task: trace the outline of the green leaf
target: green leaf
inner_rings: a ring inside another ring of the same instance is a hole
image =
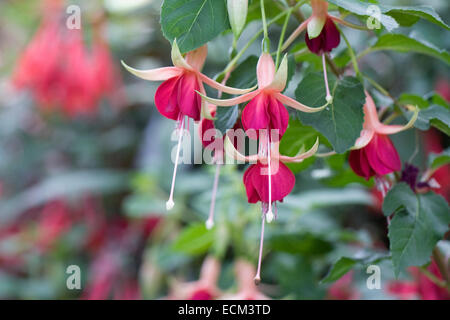
[[[328,2],[332,3],[352,13],[360,16],[367,17],[370,15],[370,10],[368,10],[368,6],[374,5],[374,3],[359,1],[361,0],[328,0]],[[380,8],[380,23],[389,31],[391,31],[399,26],[395,19],[388,15],[383,14],[379,4],[375,4]]]
[[[390,241],[390,247],[395,274],[398,275],[409,266],[421,266],[429,262],[433,249],[442,238],[447,231],[450,220],[450,212],[447,202],[440,196],[433,193],[415,195],[406,184],[402,183],[393,187],[386,196],[383,206],[383,210],[386,214],[395,210],[395,214],[389,226],[388,236]]]
[[[165,37],[171,42],[176,38],[179,48],[182,53],[196,49],[214,38],[229,27],[226,4],[224,0],[192,0],[188,1],[182,0],[164,0],[161,10],[161,21],[162,31]]]
[[[412,37],[401,34],[383,34],[373,46],[368,49],[365,53],[381,50],[391,50],[399,52],[415,52],[431,56],[441,60],[447,64],[450,64],[450,54],[446,50],[440,49],[431,44],[424,41],[416,39]]]
[[[436,105],[431,105],[430,107],[420,110],[417,120],[414,125],[417,128],[421,130],[428,130],[432,126],[437,128],[446,134],[450,136],[450,110],[442,106]]]
[[[204,254],[213,245],[214,239],[214,228],[210,230],[206,229],[205,223],[196,223],[189,226],[182,231],[174,243],[173,242],[172,249],[175,251],[182,252],[191,255],[197,255]]]
[[[321,283],[330,283],[334,282],[339,279],[352,269],[356,265],[360,265],[365,266],[370,264],[374,264],[380,261],[389,257],[388,255],[381,253],[370,253],[362,258],[358,258],[344,257],[339,258],[336,262],[331,268],[327,275],[321,281]]]
[[[382,210],[385,216],[389,216],[399,209],[400,207],[405,206],[409,212],[416,212],[418,209],[418,200],[416,196],[410,187],[405,183],[400,183],[392,187],[387,194],[385,198],[383,203]]]
[[[358,0],[330,0],[328,1],[357,15],[366,17],[369,16],[368,6],[375,5],[380,11],[380,21],[383,26],[385,26],[388,31],[391,31],[399,26],[410,26],[417,22],[421,18],[427,20],[444,28],[450,31],[450,28],[435,11],[432,7],[424,5],[416,6],[394,6]]]
[[[435,170],[450,163],[450,147],[447,148],[447,149],[442,152],[438,154],[434,153],[431,153],[428,160],[428,165],[430,169]]]
[[[228,129],[232,128],[236,122],[238,118],[239,112],[238,105],[234,105],[236,106],[228,107],[217,107],[214,123],[214,127],[218,130],[224,135]]]
[[[353,77],[346,77],[339,81],[334,77],[330,75],[329,80],[330,89],[333,96],[333,103],[323,110],[316,113],[304,113],[296,110],[296,114],[303,124],[312,126],[327,138],[336,152],[342,153],[351,148],[356,140],[360,135],[362,129],[363,119],[363,107],[365,100],[364,88],[358,79]],[[311,107],[319,107],[325,103],[326,91],[322,74],[309,74],[300,82],[295,92],[296,99],[302,103]]]
[[[284,233],[276,234],[272,235],[269,240],[274,251],[280,251],[289,253],[293,254],[312,255],[319,255],[327,253],[331,251],[333,247],[330,243],[324,240],[320,237],[307,233]]]
[[[322,137],[322,141],[325,139],[314,128],[307,126],[303,126],[298,120],[294,119],[290,119],[288,127],[280,143],[279,150],[281,154],[288,156],[296,156],[299,152],[308,150],[313,146],[315,142],[317,137]],[[287,165],[295,174],[305,169],[314,163],[316,157],[311,157],[306,159],[300,163],[287,163]]]

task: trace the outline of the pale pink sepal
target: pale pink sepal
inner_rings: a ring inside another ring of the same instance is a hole
[[[233,143],[232,143],[227,135],[225,138],[224,143],[224,149],[227,155],[234,159],[238,161],[247,162],[255,162],[259,159],[259,155],[258,154],[247,156],[246,156],[242,154],[235,148]]]
[[[382,123],[378,124],[378,125],[375,129],[377,133],[384,134],[388,135],[398,133],[402,131],[406,130],[412,127],[413,127],[414,124],[418,117],[419,109],[416,107],[411,106],[409,107],[414,108],[414,112],[413,115],[406,125],[386,125]]]
[[[293,163],[298,162],[302,162],[303,160],[312,156],[317,152],[319,145],[319,138],[317,138],[315,144],[307,151],[303,153],[301,153],[293,157],[290,157],[281,155],[277,156],[278,159],[283,162],[288,163],[292,162]]]
[[[274,78],[271,84],[270,84],[268,88],[272,89],[279,92],[283,91],[286,85],[287,79],[288,69],[287,54],[285,54],[280,64],[278,69],[275,74]]]
[[[268,53],[263,53],[260,57],[258,61],[257,68],[257,72],[258,88],[262,89],[270,85],[274,79],[275,73],[275,65],[271,55]]]
[[[278,101],[295,109],[308,113],[318,112],[324,109],[329,104],[326,104],[323,106],[316,108],[312,108],[304,105],[295,100],[284,95],[280,93],[274,93],[274,95]]]
[[[133,68],[129,66],[123,61],[121,61],[122,64],[128,71],[136,76],[145,80],[156,81],[162,81],[178,76],[183,72],[180,68],[174,67],[165,67],[153,69],[145,70],[140,70]]]
[[[250,92],[235,98],[227,99],[216,99],[208,97],[202,93],[198,92],[203,99],[217,106],[233,106],[250,100],[254,97],[260,93],[260,90],[256,90],[251,92]]]
[[[189,65],[198,71],[201,71],[202,69],[208,53],[207,45],[204,45],[200,47],[187,53],[185,59],[188,65]]]
[[[308,19],[307,19],[303,22],[297,28],[288,38],[283,45],[282,48],[283,51],[286,50],[289,45],[305,30],[311,18],[310,16]]]
[[[244,89],[240,89],[227,86],[223,85],[212,79],[201,73],[198,73],[198,75],[203,82],[207,84],[207,85],[220,91],[225,92],[231,94],[244,94],[249,92],[255,89],[256,87],[257,86],[250,88]]]
[[[175,38],[172,44],[171,57],[173,65],[180,68],[193,71],[195,69],[188,64],[188,63],[183,57],[181,53],[177,44],[176,40]]]
[[[356,140],[355,145],[352,149],[360,149],[366,146],[372,139],[375,132],[374,131],[374,130],[367,129],[363,129],[359,138]]]

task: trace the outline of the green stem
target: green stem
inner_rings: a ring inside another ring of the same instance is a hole
[[[265,0],[260,0],[261,13],[262,17],[263,29],[264,34],[263,45],[263,52],[265,53],[269,53],[270,51],[270,44],[268,34],[268,30],[265,12],[264,1]]]
[[[362,79],[362,77],[354,51],[349,42],[347,38],[343,32],[339,29],[340,33],[346,44],[348,49],[348,52],[350,56],[353,66],[356,75],[361,81]]]
[[[376,81],[364,74],[362,74],[363,78],[364,78],[376,89],[381,93],[386,96],[393,100],[395,104],[397,104],[397,100],[385,89],[379,84]]]
[[[263,30],[259,30],[246,44],[236,55],[228,64],[223,71],[219,74],[217,78],[220,79],[220,77],[231,71],[234,67],[235,65],[242,56],[250,46],[253,42],[257,40],[259,36],[263,33]],[[269,21],[268,20],[267,26],[269,26],[285,15],[287,11],[283,12],[282,12]]]
[[[278,46],[276,57],[276,61],[275,65],[277,69],[278,68],[280,60],[280,54],[281,56],[283,42],[287,27],[292,11],[292,9],[291,9],[287,12],[286,16],[282,29],[279,41]]]

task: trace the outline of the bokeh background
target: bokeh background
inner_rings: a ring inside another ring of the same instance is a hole
[[[263,283],[257,288],[244,281],[247,276],[251,279],[259,245],[260,207],[247,203],[242,182],[243,166],[225,166],[222,170],[216,207],[216,227],[208,232],[204,225],[209,209],[215,167],[205,165],[180,165],[175,192],[176,205],[173,211],[165,210],[173,169],[170,155],[175,143],[171,138],[175,123],[162,117],[154,107],[153,98],[158,83],[140,80],[125,72],[119,60],[137,68],[151,68],[170,65],[170,44],[162,35],[159,24],[160,0],[66,1],[61,12],[51,6],[59,1],[3,0],[0,4],[0,299],[130,299],[234,297],[244,289],[255,297],[299,299],[442,299],[450,296],[414,268],[396,280],[389,262],[382,259],[388,252],[386,221],[380,210],[380,195],[374,190],[373,182],[366,182],[353,174],[342,155],[316,160],[298,173],[296,188],[279,207],[278,221],[267,226],[263,267]],[[441,62],[423,55],[378,52],[365,57],[361,62],[361,68],[385,87],[394,96],[407,92],[422,96],[436,92],[450,101],[449,68]],[[392,137],[403,159],[423,169],[428,153],[443,151],[449,143],[439,131],[431,130],[425,134],[411,130]],[[366,269],[361,265],[334,283],[320,283],[332,262],[344,255],[362,258],[373,251],[379,254],[382,273],[382,289],[368,290]],[[227,33],[211,41],[204,73],[212,77],[228,63],[232,35]],[[197,281],[206,256],[218,259],[210,269],[217,274],[217,293],[194,294],[190,287],[200,286]],[[450,48],[449,35],[427,21],[419,21],[415,29],[420,37],[443,48]],[[83,27],[78,31],[68,30],[61,21],[69,16],[64,10],[71,4],[79,5]],[[77,264],[81,271],[81,289],[68,290],[66,267]],[[315,60],[306,56],[297,66],[297,72],[288,89],[291,93],[306,71],[313,67]],[[345,33],[357,51],[364,49],[368,41],[362,32],[345,29]],[[442,184],[439,192],[449,199],[449,166],[437,171],[435,178]],[[448,0],[428,1],[446,22],[450,19]],[[241,47],[261,26],[255,21],[249,24],[238,43]],[[258,40],[244,56],[259,55]],[[440,241],[441,251],[450,253],[450,241]],[[281,28],[276,25],[270,29],[275,40]],[[198,140],[196,128],[191,127],[191,137]],[[433,263],[428,271],[440,276]],[[421,1],[392,1],[404,5]],[[382,96],[377,96],[379,104],[388,103]],[[341,44],[334,54],[338,55],[346,46]],[[296,28],[292,20],[289,30]]]

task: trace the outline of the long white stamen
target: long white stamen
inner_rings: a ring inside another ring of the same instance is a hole
[[[216,197],[220,173],[220,169],[221,165],[220,160],[217,160],[214,180],[212,194],[209,216],[206,222],[206,227],[207,229],[211,229],[214,225],[214,213]]]
[[[268,138],[267,144],[267,148],[268,168],[268,175],[269,173],[268,179],[269,199],[268,206],[268,210],[266,216],[267,222],[269,223],[273,220],[274,216],[272,212],[272,200],[271,202],[272,197],[271,192],[272,192],[271,179],[271,153],[270,138]]]
[[[257,272],[254,278],[254,281],[256,285],[260,285],[259,284],[261,280],[260,274],[261,268],[261,262],[263,249],[264,231],[265,221],[265,217],[263,214],[262,218],[261,235],[260,241],[259,256],[258,261]]]
[[[326,90],[326,99],[327,103],[332,103],[333,99],[333,98],[330,93],[328,82],[327,72],[326,65],[325,53],[323,53],[322,56],[323,71],[324,75],[324,79]]]
[[[184,127],[184,119],[182,119],[181,122],[180,127],[176,130],[178,130],[178,136],[179,134],[177,149],[176,154],[176,158],[174,166],[172,181],[171,189],[169,199],[166,203],[166,210],[171,210],[174,206],[173,195],[176,177],[178,163],[179,161],[179,156],[182,139],[183,135]]]

